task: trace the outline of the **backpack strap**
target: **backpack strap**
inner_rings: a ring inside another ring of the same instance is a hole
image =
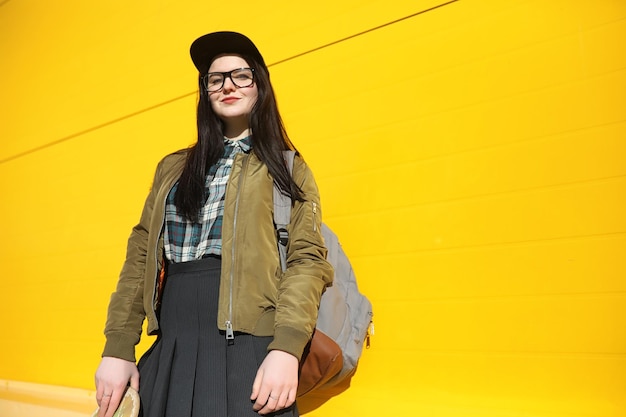
[[[289,240],[289,236],[287,228],[290,223],[292,202],[290,197],[282,193],[276,183],[274,181],[273,194],[274,216],[274,222],[277,234],[278,246],[280,261],[282,270],[285,271],[287,266],[287,245]],[[295,151],[283,151],[283,155],[285,162],[290,174],[292,174],[295,154]]]

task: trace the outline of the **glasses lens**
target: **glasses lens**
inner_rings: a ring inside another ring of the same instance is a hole
[[[212,73],[205,76],[205,84],[207,91],[212,92],[218,91],[222,88],[224,79],[224,75],[219,73]]]
[[[236,86],[241,88],[246,87],[252,85],[254,80],[253,75],[253,70],[249,68],[241,68],[243,69],[238,69],[231,72],[231,78],[233,82]]]

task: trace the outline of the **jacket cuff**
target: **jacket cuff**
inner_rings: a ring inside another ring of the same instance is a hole
[[[300,361],[304,350],[311,336],[305,332],[289,327],[279,327],[275,329],[273,341],[269,345],[267,349],[268,351],[275,350],[279,350],[284,351],[293,355]]]
[[[114,357],[133,362],[136,362],[135,355],[135,344],[136,336],[130,336],[122,334],[108,334],[104,350],[101,357]]]

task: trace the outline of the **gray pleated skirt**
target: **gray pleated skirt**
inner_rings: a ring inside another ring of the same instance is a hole
[[[201,260],[169,265],[163,293],[159,319],[160,325],[160,334],[154,344],[139,361],[141,409],[141,417],[256,417],[260,416],[252,409],[253,403],[250,399],[254,379],[258,368],[266,356],[271,337],[258,337],[240,333],[236,334],[234,344],[228,345],[224,333],[217,328],[217,310],[221,263],[219,258],[210,257]],[[296,405],[271,415],[285,417],[299,417]]]

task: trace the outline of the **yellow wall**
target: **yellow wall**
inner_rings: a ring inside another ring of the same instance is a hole
[[[448,3],[432,0],[263,1],[240,1],[243,13],[227,2],[191,1],[88,1],[0,0],[0,203],[2,276],[0,283],[0,379],[91,389],[100,354],[106,307],[124,256],[125,240],[138,218],[158,158],[194,141],[195,72],[186,52],[192,39],[211,30],[240,30],[253,38],[267,58],[289,133],[315,171],[322,194],[326,222],[336,230],[353,261],[361,287],[374,302],[376,334],[350,390],[308,414],[313,417],[402,415],[413,416],[626,416],[626,53],[626,3],[620,0],[462,0]]]

